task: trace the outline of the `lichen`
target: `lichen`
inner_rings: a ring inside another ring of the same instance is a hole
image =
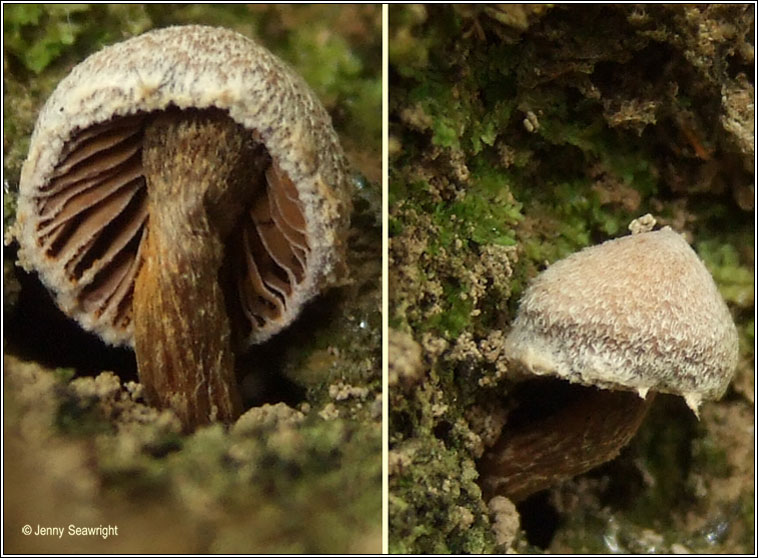
[[[531,9],[496,7],[390,6],[390,291],[390,324],[405,340],[389,347],[404,354],[416,344],[422,353],[390,395],[390,521],[391,550],[465,552],[476,539],[482,552],[514,550],[588,552],[705,549],[691,540],[700,536],[685,520],[691,511],[691,475],[698,468],[706,484],[723,475],[752,496],[753,482],[731,463],[753,444],[752,434],[732,438],[735,447],[707,442],[717,435],[710,413],[719,408],[744,428],[743,413],[751,414],[753,391],[753,266],[752,83],[752,11],[738,5],[547,6]],[[706,405],[700,429],[680,401],[673,416],[664,412],[668,398],[659,399],[636,441],[611,465],[580,477],[518,508],[522,527],[506,547],[496,547],[496,535],[507,518],[490,513],[465,474],[507,421],[510,380],[498,354],[526,284],[545,266],[586,246],[625,234],[626,223],[647,212],[684,235],[711,271],[730,308],[740,334],[740,357],[735,383],[724,402]],[[752,532],[750,497],[742,496],[711,508],[715,493],[708,491],[698,512],[711,552],[752,550],[745,535]],[[446,492],[435,491],[422,479],[442,477],[441,467],[447,468]],[[466,506],[475,519],[460,538],[460,506]],[[716,536],[708,525],[725,525],[729,534]]]
[[[127,389],[112,372],[65,381],[37,365],[6,356],[7,403],[6,437],[17,459],[7,473],[15,481],[6,514],[20,522],[7,531],[10,548],[37,550],[64,548],[83,552],[100,548],[98,540],[47,540],[20,535],[23,523],[58,524],[65,515],[65,522],[120,525],[118,547],[136,552],[153,550],[156,539],[167,548],[201,552],[266,552],[281,551],[317,553],[342,548],[346,553],[377,549],[381,538],[377,512],[381,509],[381,493],[380,426],[354,420],[326,421],[300,412],[282,403],[251,409],[229,430],[216,423],[183,437],[177,417],[171,411],[158,411],[143,404],[139,390]],[[150,524],[139,517],[159,518],[165,511],[183,519],[167,530],[166,519]],[[21,487],[40,485],[44,490],[27,491]],[[58,502],[53,513],[49,508],[51,502]],[[183,541],[184,535],[198,533]]]

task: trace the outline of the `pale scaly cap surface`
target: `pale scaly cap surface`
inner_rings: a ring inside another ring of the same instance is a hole
[[[724,393],[735,369],[738,356],[737,332],[729,312],[710,274],[683,237],[669,228],[627,236],[585,249],[553,264],[537,277],[524,294],[513,328],[506,341],[508,357],[536,375],[553,375],[577,383],[611,389],[633,389],[643,396],[650,390],[682,395],[696,414],[701,399],[716,399]]]
[[[198,26],[161,28],[106,48],[81,62],[58,86],[41,111],[21,175],[17,235],[20,245],[19,260],[26,269],[36,270],[63,310],[111,344],[132,344],[130,285],[139,266],[139,244],[149,220],[144,201],[144,178],[139,173],[139,144],[145,121],[151,113],[174,106],[181,109],[213,107],[227,111],[231,118],[251,131],[254,138],[264,144],[273,162],[268,174],[270,204],[282,207],[287,239],[303,264],[304,272],[276,271],[292,291],[284,297],[273,282],[246,287],[249,304],[244,313],[255,324],[247,336],[247,342],[264,341],[291,321],[305,302],[343,274],[344,242],[350,211],[347,165],[329,117],[309,87],[290,68],[252,40],[226,29]],[[78,209],[73,205],[87,197],[80,193],[66,201],[61,181],[66,182],[66,158],[74,170],[85,165],[99,166],[97,150],[134,157],[120,167],[117,174],[130,174],[110,191],[90,189],[90,197],[106,208],[101,216],[94,214],[101,209]],[[104,216],[118,219],[129,228],[120,234],[107,228]],[[120,246],[103,248],[103,236],[115,237]],[[131,121],[119,119],[136,114]]]

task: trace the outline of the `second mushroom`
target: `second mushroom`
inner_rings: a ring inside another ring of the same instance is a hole
[[[151,403],[175,410],[187,430],[214,420],[233,421],[242,410],[235,375],[235,354],[252,343],[264,341],[293,320],[305,302],[341,277],[350,205],[346,163],[328,114],[302,79],[265,49],[231,30],[198,26],[159,29],[104,49],[81,63],[61,82],[40,113],[22,172],[18,210],[19,259],[24,268],[36,270],[63,310],[109,343],[135,347],[140,379]]]
[[[636,433],[656,392],[680,395],[697,415],[702,400],[718,399],[725,393],[739,359],[737,333],[729,311],[707,269],[683,237],[668,227],[651,232],[654,221],[650,215],[631,222],[633,234],[585,249],[551,265],[534,280],[522,298],[518,314],[504,345],[514,374],[523,385],[513,387],[522,406],[515,409],[496,444],[484,456],[480,463],[482,488],[489,495],[505,495],[515,502],[614,458]]]

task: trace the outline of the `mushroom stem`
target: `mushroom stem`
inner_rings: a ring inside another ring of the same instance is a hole
[[[135,348],[139,375],[150,403],[175,410],[187,431],[216,419],[229,423],[241,413],[241,400],[237,387],[231,327],[219,278],[224,257],[224,240],[258,188],[267,162],[262,160],[265,153],[244,130],[220,110],[184,111],[172,110],[159,115],[146,128],[142,158],[147,185],[150,213],[147,238],[143,248],[143,263],[136,280],[133,305]]]
[[[540,418],[529,417],[517,425],[507,424],[495,446],[485,454],[479,467],[483,491],[489,496],[503,495],[517,502],[538,491],[585,472],[602,463],[614,458],[636,433],[654,397],[652,392],[643,399],[635,392],[606,390],[573,385],[570,400],[559,406],[558,410]]]

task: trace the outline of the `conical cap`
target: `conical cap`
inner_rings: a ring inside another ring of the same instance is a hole
[[[729,312],[709,272],[683,237],[669,228],[631,235],[585,249],[553,264],[535,279],[526,292],[506,345],[508,357],[533,374],[558,376],[569,381],[603,388],[636,390],[642,396],[652,390],[682,395],[696,413],[701,399],[717,399],[724,393],[736,367],[738,352],[737,332]]]

